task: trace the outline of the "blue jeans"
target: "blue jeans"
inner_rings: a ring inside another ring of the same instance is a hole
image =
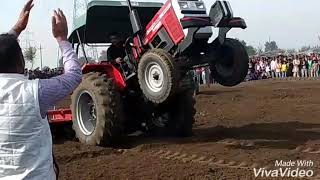
[[[281,72],[281,77],[284,78],[287,76],[286,73],[287,72]]]

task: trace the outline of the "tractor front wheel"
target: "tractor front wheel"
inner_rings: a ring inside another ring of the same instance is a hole
[[[71,106],[73,117],[73,128],[79,141],[82,143],[90,145],[97,145],[106,146],[116,142],[123,134],[123,115],[120,95],[115,88],[115,86],[112,80],[107,78],[106,75],[99,73],[92,72],[84,75],[82,82],[73,93]]]
[[[177,78],[175,74],[177,73],[175,69],[171,55],[165,51],[161,49],[152,49],[144,54],[140,60],[138,68],[138,76],[140,87],[143,93],[148,100],[156,104],[162,103],[168,99],[174,92],[176,88],[177,84]]]

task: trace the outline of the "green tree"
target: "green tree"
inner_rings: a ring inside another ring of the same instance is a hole
[[[313,51],[317,53],[320,53],[320,46],[315,46],[317,47],[314,47]]]
[[[289,54],[295,54],[296,53],[296,49],[288,49],[285,51]]]
[[[247,45],[247,43],[243,40],[239,40],[241,44],[245,47],[249,56],[255,55],[257,52],[257,51],[253,46],[249,45]]]
[[[302,48],[298,51],[301,52],[305,52],[311,50],[311,47],[309,46],[305,46],[301,47]]]
[[[243,40],[239,40],[242,45],[246,47],[247,45],[247,43]]]
[[[257,50],[252,46],[250,46],[252,45],[246,46],[246,49],[249,56],[252,56],[257,54]]]
[[[264,53],[263,48],[264,47],[258,47],[257,52],[259,54],[260,54]]]
[[[31,69],[33,69],[34,63],[34,59],[35,61],[37,51],[36,47],[29,46],[29,47],[24,50],[24,56],[25,60],[31,64]]]
[[[267,52],[274,51],[279,49],[276,42],[274,41],[269,41],[271,42],[266,42],[265,45],[265,52]]]

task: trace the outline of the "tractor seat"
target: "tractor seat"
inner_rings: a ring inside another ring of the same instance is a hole
[[[234,28],[232,27],[246,29],[247,27],[246,23],[245,22],[242,18],[238,17],[232,17],[234,18],[230,18],[222,20],[219,24],[219,27],[225,27]]]

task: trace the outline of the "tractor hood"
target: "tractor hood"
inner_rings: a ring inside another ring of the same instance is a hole
[[[77,32],[79,32],[80,39],[84,43],[105,43],[109,42],[108,35],[116,32],[126,37],[132,34],[132,28],[130,23],[129,14],[129,10],[127,4],[127,2],[123,0],[119,1],[111,0],[94,0],[90,1],[86,0],[74,0],[74,8],[73,31],[69,37],[69,41],[73,43],[79,43],[78,38]],[[132,6],[138,10],[141,21],[143,27],[145,27],[161,7],[162,7],[163,3],[159,2],[153,2],[147,1],[143,2],[137,1],[132,1]]]

